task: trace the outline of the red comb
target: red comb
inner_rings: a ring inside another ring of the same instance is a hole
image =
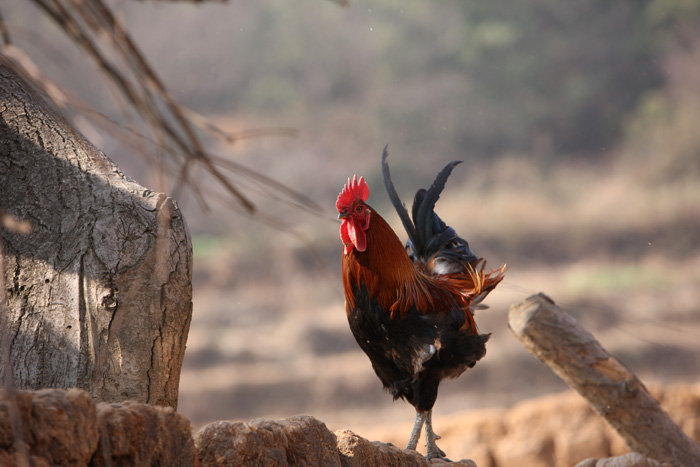
[[[359,199],[362,201],[366,201],[369,195],[369,188],[362,176],[357,180],[357,175],[354,175],[352,181],[348,178],[347,182],[343,189],[338,196],[336,203],[336,207],[339,212],[345,207],[349,207],[355,200]]]

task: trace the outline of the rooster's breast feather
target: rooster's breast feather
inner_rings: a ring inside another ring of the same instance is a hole
[[[465,316],[457,307],[446,313],[435,313],[425,314],[412,307],[400,318],[392,318],[385,308],[363,286],[355,290],[355,304],[348,307],[348,320],[353,334],[358,344],[368,356],[375,372],[383,384],[395,398],[404,398],[421,410],[428,410],[434,402],[439,381],[445,378],[453,378],[458,376],[484,356],[485,348],[489,335],[464,332],[463,327]]]

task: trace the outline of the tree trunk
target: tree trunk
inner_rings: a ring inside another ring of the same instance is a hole
[[[192,248],[186,226],[175,201],[160,193],[154,193],[129,179],[105,156],[50,107],[18,75],[0,63],[0,211],[32,225],[28,235],[0,226],[7,307],[3,312],[2,343],[9,347],[11,366],[0,368],[0,374],[12,370],[14,383],[21,388],[78,387],[86,390],[97,400],[114,402],[129,399],[176,408],[180,373],[192,312],[191,290]]]

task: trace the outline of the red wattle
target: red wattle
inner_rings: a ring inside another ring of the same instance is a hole
[[[366,250],[366,236],[362,227],[357,225],[353,219],[344,219],[341,224],[340,231],[340,236],[344,246],[344,253],[349,254],[352,250],[354,246],[361,253]]]
[[[349,222],[348,233],[353,244],[358,251],[362,252],[366,250],[366,237],[362,226],[358,226],[354,221]]]

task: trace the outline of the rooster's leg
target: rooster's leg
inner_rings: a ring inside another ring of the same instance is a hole
[[[446,454],[436,445],[436,441],[441,437],[434,433],[432,426],[432,411],[428,411],[425,417],[425,424],[427,443],[427,454],[426,456],[428,460],[435,458],[442,458],[449,461],[449,459],[446,459]]]
[[[416,417],[415,421],[409,440],[408,444],[406,448],[407,449],[415,450],[419,439],[422,428],[426,418],[426,415],[430,412],[423,412],[416,410]]]

